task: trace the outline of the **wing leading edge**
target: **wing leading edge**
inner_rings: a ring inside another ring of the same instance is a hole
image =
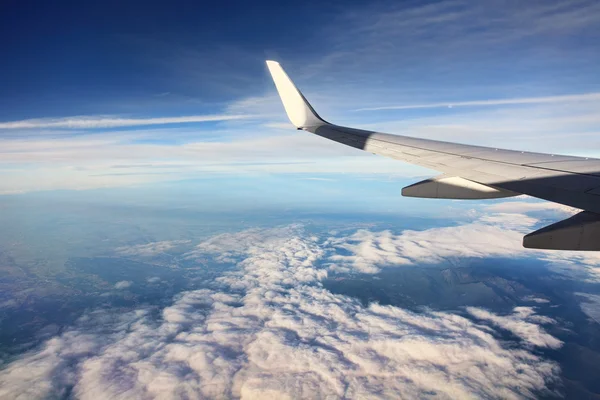
[[[584,210],[580,218],[571,218],[527,235],[524,245],[531,248],[566,250],[600,250],[600,181],[600,160],[596,159],[507,150],[395,135],[344,127],[329,123],[320,117],[277,62],[267,60],[267,65],[290,121],[297,128],[358,149],[440,171],[443,175],[411,185],[403,189],[402,194],[406,196],[432,198],[477,199],[506,197],[524,194]]]

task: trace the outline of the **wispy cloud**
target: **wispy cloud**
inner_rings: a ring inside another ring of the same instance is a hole
[[[563,342],[544,331],[539,324],[553,324],[557,322],[553,319],[535,314],[535,310],[531,307],[516,307],[512,315],[503,316],[497,315],[482,309],[472,307],[468,307],[467,311],[476,318],[488,321],[497,326],[510,332],[535,346],[541,347],[558,348],[562,346]]]
[[[161,139],[176,136],[179,132],[165,129],[159,136],[154,131],[147,137],[142,133],[114,133],[81,135],[74,137],[0,139],[0,165],[5,167],[0,180],[0,193],[22,192],[57,189],[86,189],[104,187],[119,187],[151,182],[180,180],[221,173],[242,175],[249,173],[302,173],[313,174],[328,173],[391,174],[397,177],[407,172],[406,168],[399,171],[397,162],[334,143],[304,132],[291,131],[289,135],[278,135],[273,132],[250,135],[246,132],[214,130],[210,134],[214,136],[201,142],[202,131],[182,143],[161,143]],[[123,175],[118,168],[124,165],[130,166]]]
[[[114,288],[120,290],[129,288],[133,283],[134,282],[128,281],[118,281],[114,286]]]
[[[237,120],[251,118],[249,115],[225,115],[198,115],[177,117],[133,118],[99,117],[93,116],[70,117],[51,119],[46,118],[42,119],[31,119],[18,121],[4,122],[0,122],[0,129],[60,128],[67,129],[85,129],[108,128],[138,126],[159,125],[188,123],[211,122]]]
[[[419,104],[397,105],[362,108],[354,110],[356,111],[399,110],[402,109],[422,109],[452,107],[494,106],[503,105],[541,104],[548,103],[564,103],[575,102],[600,101],[600,93],[584,93],[586,94],[564,95],[558,96],[536,97],[505,99],[465,101],[460,101],[454,102],[450,101],[442,103]]]
[[[590,318],[600,324],[600,295],[596,295],[587,293],[575,293],[579,296],[582,296],[585,300],[580,303],[580,306],[583,312]]]
[[[116,249],[115,250],[117,253],[123,256],[130,256],[149,257],[158,255],[169,251],[173,249],[178,246],[184,245],[190,242],[189,240],[176,240],[174,241],[167,241],[153,242],[144,244],[127,246],[123,246]]]

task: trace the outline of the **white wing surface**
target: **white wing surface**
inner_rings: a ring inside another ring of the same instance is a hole
[[[507,150],[439,141],[368,131],[335,125],[327,122],[320,117],[276,61],[267,61],[267,65],[272,76],[290,121],[298,130],[304,130],[337,142],[376,154],[418,165],[442,172],[441,176],[413,184],[403,189],[402,195],[414,197],[463,199],[484,199],[514,196],[523,194],[585,210],[575,216],[527,235],[524,239],[524,247],[564,250],[600,250],[600,159]]]

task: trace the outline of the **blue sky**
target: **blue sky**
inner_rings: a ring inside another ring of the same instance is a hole
[[[4,2],[0,8],[3,89],[0,93],[0,193],[18,193],[42,190],[123,187],[202,178],[248,177],[260,184],[262,178],[276,173],[311,178],[341,174],[371,179],[414,178],[436,173],[342,147],[294,130],[287,121],[263,62],[268,58],[279,60],[322,116],[334,122],[395,133],[502,147],[600,157],[599,127],[600,85],[598,41],[600,37],[600,4],[594,1],[376,2],[304,2],[289,4],[231,3],[224,7],[195,2],[137,3]]]

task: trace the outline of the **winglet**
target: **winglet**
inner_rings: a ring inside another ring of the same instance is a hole
[[[292,124],[299,129],[327,124],[315,111],[302,94],[296,87],[278,62],[267,60],[267,65],[283,104],[288,117]]]

